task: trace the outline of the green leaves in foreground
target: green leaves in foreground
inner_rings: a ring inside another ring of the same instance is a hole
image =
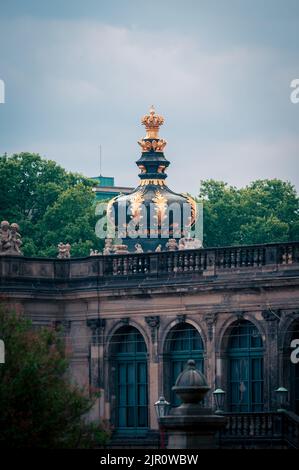
[[[4,340],[6,353],[6,362],[0,366],[0,447],[11,448],[54,448],[97,447],[106,443],[109,435],[105,428],[103,423],[88,423],[86,417],[98,396],[91,395],[89,390],[82,390],[68,381],[68,360],[65,353],[65,347],[60,334],[51,328],[33,329],[32,324],[19,315],[0,307],[0,338]]]

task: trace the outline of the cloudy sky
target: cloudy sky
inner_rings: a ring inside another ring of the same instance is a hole
[[[299,0],[67,0],[0,0],[0,77],[6,84],[6,104],[0,104],[0,153],[25,151],[36,152],[59,163],[66,168],[92,176],[99,174],[99,144],[103,150],[102,174],[116,177],[116,184],[135,186],[137,182],[137,168],[134,162],[138,159],[140,151],[136,141],[145,135],[139,118],[154,104],[158,112],[166,117],[160,135],[168,141],[165,154],[170,161],[168,184],[172,189],[197,194],[201,179],[215,178],[239,187],[255,179],[277,177],[289,180],[299,188],[299,105],[290,101],[290,82],[299,76]]]

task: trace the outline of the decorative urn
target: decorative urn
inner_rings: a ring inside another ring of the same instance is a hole
[[[187,366],[179,375],[174,386],[172,388],[180,398],[184,404],[196,404],[202,401],[205,395],[210,389],[206,381],[206,379],[203,373],[196,369],[196,365],[194,360],[188,360]]]

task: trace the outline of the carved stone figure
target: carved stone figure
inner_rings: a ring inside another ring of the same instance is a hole
[[[162,251],[162,247],[160,243],[156,248],[155,251],[156,252],[161,252]]]
[[[70,252],[71,246],[69,243],[65,244],[61,242],[58,245],[58,254],[57,258],[62,259],[67,259],[71,257]]]
[[[112,254],[114,250],[112,242],[112,239],[110,238],[106,238],[105,241],[105,246],[103,251],[103,255],[108,255]]]
[[[143,249],[141,245],[142,244],[136,243],[135,246],[135,252],[138,253],[143,253]]]
[[[128,246],[123,244],[118,244],[114,245],[114,250],[115,254],[127,254],[128,252]]]
[[[21,254],[20,246],[22,245],[21,234],[20,236],[19,229],[19,225],[16,223],[12,223],[10,227],[11,233],[11,241],[13,250],[19,254]]]
[[[21,244],[22,246],[21,236],[19,232],[19,228],[18,224],[14,223],[10,225],[8,221],[2,221],[0,225],[0,255],[8,255],[21,256],[22,254],[20,248]]]
[[[0,250],[1,252],[5,252],[9,250],[11,248],[10,233],[10,226],[8,221],[2,221],[1,224],[1,233],[0,231],[1,241]]]
[[[188,238],[184,237],[179,240],[179,250],[196,249],[202,248],[202,243],[199,239],[195,238]]]
[[[98,250],[96,250],[90,249],[90,256],[97,256],[101,254]]]
[[[199,239],[195,238],[194,241],[194,249],[196,249],[203,248],[202,241]]]
[[[179,241],[179,250],[185,250],[186,248],[185,242],[185,238],[181,238]]]
[[[169,251],[176,251],[178,249],[178,245],[175,239],[169,239],[167,243],[166,242],[166,247],[168,250]]]

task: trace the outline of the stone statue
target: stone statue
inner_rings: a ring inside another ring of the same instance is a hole
[[[57,258],[62,259],[68,259],[71,257],[70,252],[71,246],[69,243],[65,244],[61,242],[58,245],[58,254]]]
[[[115,244],[113,248],[115,254],[125,254],[129,253],[128,248],[128,246],[123,244]]]
[[[203,247],[203,245],[201,240],[196,238],[194,238],[194,249],[204,248]]]
[[[9,251],[11,247],[11,243],[10,238],[11,238],[10,231],[10,225],[8,221],[3,221],[1,222],[0,231],[1,229],[0,234],[1,239],[0,252],[3,253],[7,252]]]
[[[143,253],[143,249],[141,244],[137,243],[135,245],[135,252],[138,253]]]
[[[179,250],[185,250],[186,248],[185,238],[181,238],[179,241]]]
[[[105,246],[103,251],[103,255],[108,255],[113,254],[114,248],[113,249],[112,239],[110,238],[106,238],[105,241]]]
[[[21,234],[20,236],[19,229],[19,225],[16,223],[12,223],[11,226],[11,240],[13,249],[19,254],[21,254],[20,246],[22,245]]]
[[[22,254],[20,247],[22,244],[21,236],[19,232],[19,228],[18,224],[14,223],[10,225],[8,221],[2,221],[0,225],[0,255],[8,255],[21,256]]]
[[[97,256],[101,254],[98,250],[96,250],[90,249],[90,256]]]
[[[169,239],[167,243],[166,242],[166,247],[168,250],[169,251],[176,251],[178,249],[178,245],[175,239]]]
[[[200,239],[189,237],[191,238],[184,237],[186,238],[181,238],[179,241],[179,250],[196,249],[202,248],[202,243]]]
[[[162,251],[162,247],[160,243],[156,248],[155,251],[156,252],[161,252]]]

